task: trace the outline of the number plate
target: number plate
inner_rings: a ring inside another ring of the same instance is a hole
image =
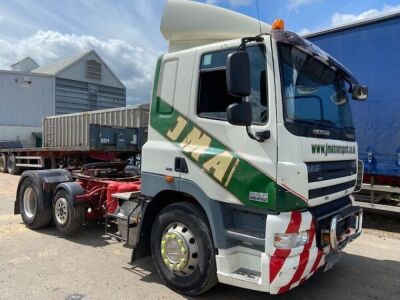
[[[328,254],[325,258],[325,267],[324,272],[326,272],[330,270],[338,261],[339,260],[340,252],[335,252],[337,253],[332,253]]]

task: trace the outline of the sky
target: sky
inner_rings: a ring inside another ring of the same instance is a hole
[[[0,0],[0,69],[8,70],[12,64],[29,55],[40,65],[51,63],[59,59],[94,48],[127,87],[127,96],[128,104],[141,103],[149,101],[155,65],[157,57],[167,50],[167,44],[159,29],[164,0]],[[400,10],[400,0],[334,0],[258,0],[260,19],[267,23],[272,23],[275,18],[285,19],[286,29],[303,34],[362,19]],[[256,0],[195,0],[227,8],[257,18]]]

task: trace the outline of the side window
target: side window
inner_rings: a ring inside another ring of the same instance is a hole
[[[241,98],[231,96],[227,91],[226,80],[226,63],[227,55],[235,50],[232,49],[204,54],[201,59],[199,89],[199,95],[197,112],[200,117],[222,120],[226,120],[226,109],[231,104],[241,102]],[[252,93],[248,98],[252,108],[253,118],[253,124],[263,124],[267,122],[268,118],[267,83],[266,72],[266,66],[265,49],[263,45],[247,47],[250,59],[251,77],[251,89]]]
[[[175,94],[176,88],[176,83],[178,67],[178,60],[174,59],[175,60],[167,60],[162,64],[160,74],[161,72],[160,84],[159,84],[157,93],[158,99],[162,99],[168,105],[163,105],[159,100],[157,103],[157,113],[162,114],[168,114],[172,113],[174,105]]]

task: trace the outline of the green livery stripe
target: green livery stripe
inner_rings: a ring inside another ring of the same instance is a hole
[[[164,137],[178,147],[186,158],[190,160],[200,168],[214,181],[245,205],[278,211],[290,211],[303,209],[307,207],[307,203],[299,197],[280,186],[270,177],[220,141],[157,96],[157,90],[162,57],[160,57],[157,63],[156,72],[153,89],[153,95],[151,107],[150,125]]]

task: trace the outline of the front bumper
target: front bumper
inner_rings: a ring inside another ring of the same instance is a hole
[[[272,294],[281,294],[301,284],[314,274],[321,266],[325,265],[325,260],[327,256],[333,253],[339,253],[347,244],[355,239],[361,234],[362,228],[362,220],[363,216],[361,208],[350,205],[346,206],[323,215],[315,215],[310,212],[294,212],[282,214],[267,219],[267,236],[266,240],[273,241],[273,236],[276,232],[285,233],[308,230],[309,234],[309,241],[306,245],[293,249],[278,249],[274,248],[271,242],[267,246],[267,253],[269,261],[269,292]],[[282,229],[287,225],[286,229]]]
[[[265,238],[262,249],[258,246],[236,246],[226,249],[218,249],[218,255],[216,256],[218,280],[223,283],[250,289],[277,294],[284,293],[303,283],[309,278],[321,267],[325,265],[325,270],[330,269],[337,260],[342,249],[361,234],[362,222],[362,210],[358,207],[353,206],[350,198],[346,197],[302,212],[296,211],[267,216],[265,226]],[[276,233],[288,234],[302,231],[308,231],[308,241],[303,245],[296,248],[286,249],[279,249],[274,246],[274,237]],[[243,240],[243,245],[251,245],[251,240]],[[262,239],[257,236],[257,240]]]
[[[339,212],[332,217],[330,223],[329,232],[326,230],[322,230],[321,234],[329,234],[329,247],[330,251],[337,252],[342,251],[347,244],[355,239],[361,235],[362,230],[363,216],[363,210],[359,207],[351,206]]]

